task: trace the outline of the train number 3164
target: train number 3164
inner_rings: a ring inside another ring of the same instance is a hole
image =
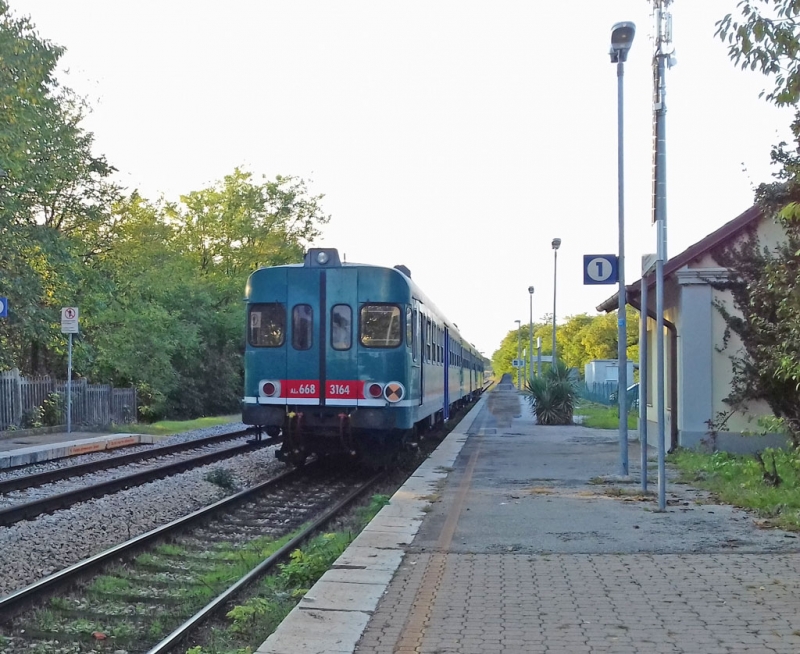
[[[350,385],[340,384],[329,384],[328,391],[330,395],[350,395]]]

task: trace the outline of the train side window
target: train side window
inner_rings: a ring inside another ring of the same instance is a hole
[[[331,345],[334,350],[350,350],[352,343],[352,309],[349,305],[338,304],[331,307]]]
[[[293,308],[292,315],[292,344],[295,350],[307,350],[312,347],[313,335],[313,311],[311,306],[307,304],[298,304]]]
[[[402,341],[402,326],[401,311],[399,306],[390,304],[370,304],[362,305],[360,312],[360,341],[363,346],[373,348],[393,348],[399,346]]]
[[[431,333],[430,335],[431,328],[431,324],[429,320],[425,317],[425,358],[426,362],[431,362]]]
[[[413,331],[412,310],[411,306],[406,306],[406,343],[407,347],[411,348],[413,343]]]
[[[286,310],[283,304],[277,303],[260,303],[251,305],[249,316],[248,340],[250,345],[256,347],[279,347],[284,345],[286,325]]]

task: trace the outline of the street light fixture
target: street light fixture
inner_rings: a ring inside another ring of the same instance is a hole
[[[556,358],[556,300],[557,278],[557,252],[561,244],[561,238],[554,238],[551,243],[552,248],[554,251],[554,280],[553,303],[553,323],[552,346],[552,358],[551,367],[555,366]]]
[[[528,290],[530,298],[529,330],[528,367],[530,377],[533,377],[533,368],[532,364],[533,360],[533,340],[532,317],[532,303],[534,291],[534,286],[529,286]]]
[[[521,331],[520,333],[521,325],[521,320],[514,320],[517,324],[518,340],[518,346],[517,369],[517,384],[518,390],[521,390],[521,383],[520,360],[522,356],[521,353]]]
[[[623,88],[624,66],[635,35],[635,25],[631,22],[619,22],[612,26],[610,56],[611,62],[616,64],[617,71],[618,111],[618,233],[619,237],[618,254],[618,389],[620,468],[620,475],[628,476],[627,388],[627,343],[624,239],[624,160],[623,137]]]

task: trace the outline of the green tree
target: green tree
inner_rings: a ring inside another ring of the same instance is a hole
[[[0,0],[0,131],[0,166],[4,174],[0,181],[0,286],[10,302],[10,318],[0,324],[0,365],[16,365],[26,372],[45,372],[65,367],[63,340],[56,327],[61,306],[75,304],[75,296],[81,285],[81,259],[93,249],[84,241],[89,231],[99,232],[105,218],[105,207],[118,190],[106,180],[113,170],[102,158],[91,154],[92,136],[80,126],[85,107],[73,93],[56,82],[54,72],[63,49],[38,36],[30,19],[13,16],[5,0]]]
[[[740,0],[737,5],[739,15],[728,14],[717,23],[717,34],[727,46],[729,56],[734,63],[744,69],[757,70],[774,79],[774,87],[766,96],[767,100],[780,106],[796,104],[800,97],[800,4],[795,0]]]
[[[773,217],[784,227],[786,239],[771,249],[759,244],[755,233],[750,233],[743,241],[719,247],[714,253],[715,259],[731,271],[728,281],[716,287],[731,291],[735,312],[719,301],[716,305],[726,322],[725,347],[731,334],[739,335],[743,348],[731,354],[733,374],[730,392],[726,400],[731,412],[746,409],[751,400],[765,400],[775,415],[783,420],[796,446],[800,446],[800,309],[797,283],[800,252],[800,159],[797,146],[800,142],[800,112],[796,114],[791,128],[796,142],[791,148],[784,141],[772,149],[771,158],[776,167],[775,182],[760,184],[756,191],[756,201],[766,216]],[[728,44],[728,53],[735,64],[761,72],[774,80],[774,88],[765,98],[778,106],[796,105],[800,99],[800,3],[793,0],[741,0],[738,5],[740,17],[728,15],[719,22],[717,34]],[[715,427],[720,428],[727,418],[724,412],[716,417]]]

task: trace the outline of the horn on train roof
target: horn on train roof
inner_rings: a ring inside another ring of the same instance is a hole
[[[395,265],[394,268],[406,275],[407,277],[411,278],[411,273],[409,268],[404,265],[400,264],[399,265]]]

